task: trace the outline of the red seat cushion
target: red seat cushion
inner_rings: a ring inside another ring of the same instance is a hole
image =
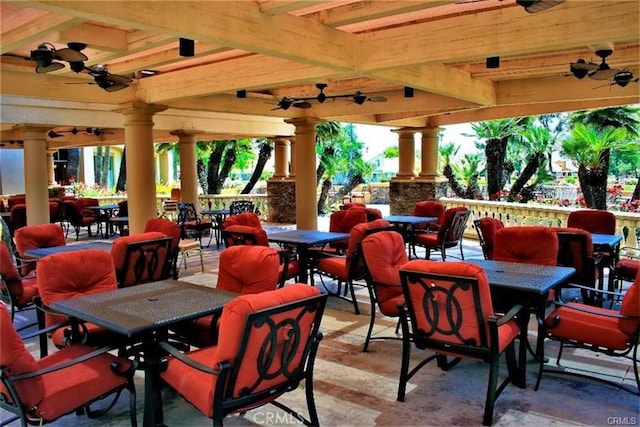
[[[481,234],[484,240],[485,249],[484,249],[488,259],[493,259],[493,252],[495,241],[495,235],[498,230],[504,228],[504,224],[501,220],[493,218],[484,217],[479,220],[479,225]]]
[[[627,259],[623,259],[616,263],[615,270],[616,276],[624,280],[630,281],[634,280],[640,270],[640,260]]]
[[[635,319],[619,319],[618,324],[619,329],[630,336],[637,335],[640,324],[640,272],[638,272],[635,280],[631,287],[627,291],[625,295],[621,306],[620,313],[625,316],[635,317]]]

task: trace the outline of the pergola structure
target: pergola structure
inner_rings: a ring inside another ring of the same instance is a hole
[[[188,201],[197,198],[194,140],[243,137],[271,137],[276,141],[276,168],[280,179],[295,181],[296,217],[299,228],[315,228],[315,136],[315,123],[327,120],[398,127],[400,155],[399,180],[435,180],[438,126],[500,118],[640,103],[640,32],[640,2],[636,0],[608,1],[590,0],[395,0],[115,1],[1,1],[1,139],[3,147],[25,146],[25,172],[29,223],[47,222],[47,149],[103,144],[126,144],[128,171],[128,189],[132,233],[141,231],[147,219],[155,215],[153,142],[180,141],[183,197]],[[66,66],[53,71],[30,58],[41,43],[54,61]],[[422,132],[422,173],[413,176],[413,133]],[[607,79],[576,78],[569,70],[583,59],[590,74],[599,69]],[[88,58],[74,72],[63,51],[69,44]],[[90,126],[109,130],[101,135],[74,134],[61,131]],[[613,80],[614,71],[626,69],[634,75],[624,87]],[[529,13],[524,6],[541,6],[548,2],[559,3],[541,12]],[[291,173],[282,164],[292,158]],[[603,59],[595,52],[612,51]],[[194,41],[193,57],[189,51],[189,41]],[[50,139],[50,130],[63,136]]]

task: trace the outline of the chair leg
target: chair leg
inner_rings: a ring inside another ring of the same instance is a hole
[[[492,425],[494,408],[496,397],[496,390],[498,377],[498,373],[499,363],[498,365],[499,357],[497,356],[491,359],[490,365],[490,369],[487,393],[486,399],[485,408],[483,419],[483,425],[488,426]]]
[[[203,251],[201,248],[198,253],[199,253],[201,268],[201,272],[203,273],[205,272],[203,258]]]
[[[403,336],[402,337],[402,354],[400,374],[398,386],[397,401],[403,402],[405,401],[406,385],[408,378],[408,376],[411,348],[411,340],[409,336],[409,329],[407,324],[406,313],[401,312],[400,316],[405,316],[404,319],[401,317],[402,329]]]
[[[351,296],[353,307],[354,305],[354,311],[356,315],[360,315],[360,312],[354,289],[353,280],[352,282],[351,280],[344,284],[349,288]]]
[[[368,347],[372,332],[373,326],[374,326],[376,310],[375,302],[373,298],[370,293],[371,308],[370,313],[371,311],[369,326],[365,341],[363,348],[363,352],[367,352],[368,351]],[[371,292],[371,290],[368,291]]]

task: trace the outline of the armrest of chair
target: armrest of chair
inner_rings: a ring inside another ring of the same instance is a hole
[[[612,318],[631,320],[640,320],[640,316],[626,316],[612,310],[609,312],[604,312],[601,310],[593,309],[595,307],[580,303],[568,304],[560,302],[554,302],[553,304],[560,307],[565,307],[569,309],[605,317]]]
[[[181,351],[167,342],[159,342],[158,346],[172,356],[179,360],[183,363],[200,371],[214,375],[220,375],[223,371],[227,370],[232,365],[228,362],[223,362],[220,364],[220,368],[213,368],[198,362],[191,358]]]
[[[31,265],[35,265],[37,263],[37,259],[31,258],[25,258],[20,256],[16,254],[14,254],[15,259],[16,259],[18,271],[21,277],[22,278],[26,278],[29,276],[21,274],[22,269]],[[35,270],[33,270],[33,275],[35,275]],[[31,271],[30,273],[27,274],[31,274]]]
[[[497,326],[500,326],[507,323],[512,320],[521,312],[524,307],[522,304],[517,304],[512,307],[508,312],[501,316],[497,319]]]
[[[115,349],[115,347],[102,347],[104,348],[97,349],[78,357],[68,361],[31,372],[11,376],[11,381],[19,381],[41,376],[53,372],[73,366],[87,361],[91,359],[95,358]],[[123,372],[118,372],[114,370],[118,367],[116,361],[110,366],[114,371],[121,374],[131,373],[135,370],[129,369]],[[136,362],[132,362],[132,368],[135,363]]]
[[[36,311],[39,331],[50,332],[66,326],[70,326],[72,327],[64,331],[65,341],[72,343],[76,342],[81,343],[86,342],[88,335],[88,331],[83,321],[76,319],[72,322],[70,317],[44,304],[40,296],[35,296],[33,300],[37,310]],[[45,322],[44,317],[45,313],[64,317],[68,320],[46,327],[44,325]],[[73,327],[77,325],[80,330],[77,331],[79,339],[74,339],[74,333],[77,328]]]

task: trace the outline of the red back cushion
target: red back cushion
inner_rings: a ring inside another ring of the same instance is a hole
[[[55,301],[67,299],[87,294],[92,294],[117,289],[115,270],[112,258],[108,252],[98,249],[86,249],[49,255],[40,259],[37,264],[37,271],[39,291],[45,305],[49,305]],[[64,317],[46,314],[47,326],[64,320]]]
[[[14,206],[26,204],[26,196],[24,195],[17,195],[15,196],[11,196],[7,199],[8,209],[11,210]]]
[[[11,376],[35,371],[39,369],[37,362],[25,346],[24,342],[14,328],[11,319],[8,309],[4,304],[0,304],[0,350],[0,366],[8,368],[8,375]],[[30,379],[16,382],[16,388],[23,405],[27,408],[31,408],[39,403],[44,398],[44,388],[42,380],[40,376]],[[0,384],[0,392],[5,396],[10,396],[4,386]]]
[[[376,294],[380,302],[388,301],[402,294],[402,289],[400,284],[399,269],[408,262],[405,246],[402,236],[398,232],[390,231],[382,231],[371,234],[362,240],[362,253],[365,260],[374,284],[394,285],[397,287],[387,286],[376,286]]]
[[[243,294],[257,293],[275,289],[279,279],[279,255],[275,249],[263,246],[255,246],[240,245],[227,248],[220,253],[220,257],[218,279],[216,287],[222,289]]]
[[[239,214],[228,216],[223,223],[223,228],[226,229],[230,226],[235,225],[242,225],[246,226],[262,228],[262,225],[258,216],[258,215],[252,212],[245,212]]]
[[[153,218],[148,221],[145,226],[144,233],[153,232],[159,232],[164,235],[172,238],[172,246],[171,244],[172,251],[177,248],[181,235],[181,231],[180,226],[176,223],[166,219],[162,218]]]
[[[640,271],[639,271],[633,284],[627,291],[623,299],[620,311],[620,314],[626,316],[632,316],[637,318],[635,319],[619,319],[618,326],[621,331],[631,336],[636,335],[636,339],[640,324]]]
[[[49,247],[62,246],[66,245],[63,229],[59,224],[41,224],[39,225],[32,225],[21,228],[15,232],[15,242],[19,253],[23,255],[26,250],[38,248],[45,248]]]
[[[455,231],[451,227],[456,213],[462,211],[467,211],[468,209],[462,206],[458,206],[446,210],[443,217],[442,221],[441,226],[438,231],[438,241],[442,241],[444,239],[448,241],[456,240],[454,235]]]
[[[570,213],[567,220],[567,227],[583,229],[592,233],[601,234],[615,234],[616,223],[616,219],[614,214],[610,212],[602,210],[586,209],[582,209]]]
[[[365,236],[368,230],[379,228],[389,227],[390,223],[387,221],[382,219],[378,219],[373,221],[360,223],[354,226],[351,231],[347,250],[346,255],[347,258],[351,258],[355,254],[358,249],[358,246]]]
[[[556,233],[552,229],[545,227],[532,226],[530,227],[508,227],[497,231],[495,237],[494,255],[493,260],[500,261],[517,262],[542,265],[555,266],[557,261],[558,247],[558,238]]]
[[[441,262],[422,260],[412,260],[403,266],[403,270],[410,270],[440,274],[446,276],[465,277],[477,279],[479,300],[481,304],[481,316],[483,323],[479,324],[474,297],[472,293],[460,287],[453,294],[459,304],[456,308],[461,318],[453,320],[461,323],[459,334],[449,334],[441,332],[451,330],[447,316],[437,316],[438,325],[432,326],[428,319],[434,319],[433,313],[425,313],[425,309],[429,309],[429,304],[425,305],[425,289],[418,284],[409,284],[410,294],[412,305],[416,311],[417,326],[419,330],[432,332],[431,338],[442,341],[459,344],[465,344],[459,337],[472,341],[477,345],[481,344],[480,330],[488,331],[485,321],[488,317],[494,315],[490,290],[487,278],[483,269],[475,265],[463,262]],[[431,304],[436,304],[440,314],[447,313],[448,298],[446,292],[436,292],[431,299]],[[433,283],[448,290],[455,284],[454,278],[444,280],[434,280]]]
[[[493,259],[493,252],[495,237],[495,233],[501,229],[505,227],[502,221],[494,218],[485,217],[480,219],[479,224],[480,231],[485,243],[485,250],[489,259]]]
[[[345,203],[342,208],[343,210],[347,210],[353,208],[366,208],[366,204],[362,203],[352,202],[354,203]]]
[[[225,231],[232,233],[235,232],[245,234],[249,234],[253,235],[256,244],[260,246],[269,246],[268,237],[266,232],[260,227],[241,225],[232,225],[225,227]],[[230,245],[227,246],[233,246],[233,239],[230,239]],[[248,241],[247,244],[252,244],[252,242]]]
[[[213,361],[210,366],[217,366],[218,363],[226,360],[238,362],[238,352],[247,317],[250,313],[267,308],[285,304],[321,294],[317,288],[304,284],[292,284],[283,288],[253,295],[243,295],[236,298],[225,305],[219,324],[219,344]],[[257,371],[256,362],[262,356],[265,349],[262,347],[270,331],[266,324],[263,328],[253,329],[249,342],[254,343],[247,348],[238,368],[238,375],[234,390],[234,397],[238,396],[244,389],[252,389],[259,375]],[[307,313],[300,321],[301,327],[300,336],[303,341],[298,343],[297,351],[291,355],[289,367],[294,368],[301,359],[306,342],[309,337],[314,315]],[[282,381],[282,373],[271,373],[272,377],[262,382],[255,391],[260,391]],[[285,312],[271,318],[275,323],[292,316],[290,312]],[[278,351],[273,353],[278,360],[283,352]],[[276,361],[272,366],[278,367],[282,365]],[[283,338],[277,337],[279,341]],[[294,312],[293,317],[297,317]]]
[[[421,201],[414,204],[414,209],[413,216],[432,217],[437,217],[437,224],[442,223],[446,208],[444,204],[436,201]]]
[[[368,222],[365,209],[357,209],[351,209],[333,212],[330,217],[330,224],[329,231],[333,232],[350,233],[354,226],[360,223]]]

